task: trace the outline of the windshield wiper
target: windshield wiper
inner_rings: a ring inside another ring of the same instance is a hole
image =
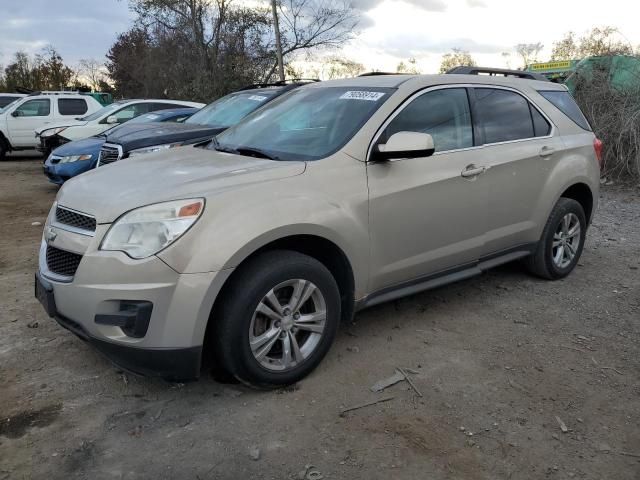
[[[257,158],[262,158],[272,160],[278,160],[279,158],[264,151],[260,149],[249,147],[240,146],[235,149],[238,154],[254,157]]]
[[[213,137],[211,141],[213,148],[217,151],[237,154],[238,152],[234,149],[230,147],[224,146],[220,144],[216,137]]]

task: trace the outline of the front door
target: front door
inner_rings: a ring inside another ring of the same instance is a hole
[[[52,116],[51,102],[50,99],[32,99],[24,102],[15,109],[7,118],[9,135],[12,146],[17,147],[25,147],[36,146],[35,130],[42,127],[51,122]]]
[[[368,164],[371,259],[371,273],[369,289],[372,292],[474,262],[478,259],[483,247],[486,228],[487,188],[482,171],[475,168],[476,156],[480,149],[474,148],[474,137],[470,106],[467,89],[458,87],[430,89],[411,99],[390,121],[375,143],[382,144],[393,134],[401,131],[422,132],[432,134],[436,151],[431,157],[403,159]]]

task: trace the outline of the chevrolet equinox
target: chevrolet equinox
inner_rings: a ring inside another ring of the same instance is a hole
[[[564,85],[521,77],[506,75],[451,74],[447,75],[375,75],[304,85],[267,104],[207,144],[144,155],[71,179],[59,192],[45,225],[36,278],[36,295],[50,316],[129,371],[177,380],[198,378],[204,356],[244,383],[267,388],[294,383],[315,369],[330,348],[341,319],[350,319],[357,310],[475,275],[500,264],[521,259],[534,274],[552,281],[567,276],[577,264],[598,199],[601,145]]]

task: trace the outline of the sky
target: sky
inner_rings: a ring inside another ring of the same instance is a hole
[[[560,39],[566,31],[572,30],[579,34],[595,26],[610,25],[618,27],[626,39],[634,46],[640,45],[640,29],[637,22],[640,17],[640,2],[633,0],[540,0],[531,3],[517,0],[350,0],[361,13],[360,32],[357,38],[343,48],[342,55],[364,64],[366,69],[393,70],[400,61],[415,58],[422,73],[433,73],[437,71],[443,54],[455,47],[469,51],[480,65],[518,68],[520,63],[513,50],[515,44],[542,42],[545,46],[540,60],[548,60],[553,41]],[[54,45],[68,63],[74,64],[84,57],[102,60],[119,33],[128,30],[134,17],[129,10],[127,0],[0,0],[0,65],[6,65],[16,49],[34,53],[49,43]],[[235,0],[256,3],[266,0]],[[503,56],[502,52],[510,52],[511,56]]]

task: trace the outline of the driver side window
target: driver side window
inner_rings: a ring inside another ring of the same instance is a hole
[[[50,99],[33,99],[25,102],[21,105],[15,110],[18,116],[25,117],[48,116],[50,113]]]
[[[473,147],[473,130],[469,102],[466,89],[462,88],[449,88],[428,92],[416,98],[399,113],[389,124],[379,139],[379,143],[386,143],[393,134],[403,131],[425,133],[430,134],[433,138],[436,152]]]
[[[133,104],[125,107],[113,114],[117,119],[119,123],[123,123],[149,111],[149,104]]]

